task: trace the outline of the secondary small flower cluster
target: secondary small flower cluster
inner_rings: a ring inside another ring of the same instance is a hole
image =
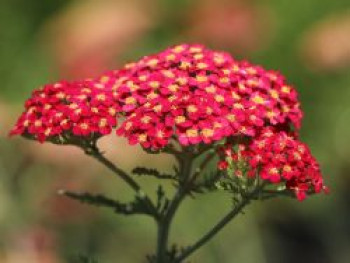
[[[113,99],[111,92],[101,83],[90,80],[70,82],[61,82],[46,85],[40,89],[34,91],[31,98],[28,99],[25,104],[25,111],[20,117],[15,127],[11,132],[12,135],[20,134],[29,136],[41,142],[45,140],[67,135],[82,136],[86,137],[94,134],[103,135],[111,133],[112,129],[116,127],[117,123],[116,115],[119,110]]]
[[[218,166],[220,170],[226,170],[230,168],[231,163],[236,164],[242,162],[249,166],[246,172],[247,176],[253,177],[259,175],[261,179],[266,180],[274,184],[277,184],[282,182],[286,184],[286,188],[295,192],[296,196],[300,201],[305,199],[307,193],[313,192],[328,191],[324,185],[319,166],[317,162],[310,152],[307,145],[297,140],[296,135],[285,131],[275,130],[277,129],[269,127],[263,129],[257,137],[244,144],[240,144],[236,148],[229,144],[220,149],[221,160]],[[234,170],[235,176],[242,176],[242,170]]]

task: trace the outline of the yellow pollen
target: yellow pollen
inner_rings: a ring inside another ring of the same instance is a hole
[[[185,122],[186,120],[185,116],[177,116],[175,119],[175,123],[178,124]]]
[[[173,54],[170,54],[166,56],[166,60],[170,61],[175,59],[177,57]]]
[[[269,92],[272,98],[277,99],[279,98],[279,95],[277,91],[275,90],[270,90]]]
[[[180,66],[179,67],[184,70],[188,69],[191,65],[189,62],[183,62],[185,61],[181,62]]]
[[[174,95],[172,97],[171,95],[168,99],[169,102],[172,102],[178,97]],[[174,105],[173,104],[173,106],[174,106]]]
[[[176,53],[180,53],[186,49],[181,45],[175,47],[171,50]]]
[[[49,136],[52,130],[51,128],[47,128],[44,133],[46,135],[44,136]]]
[[[47,110],[51,109],[52,106],[48,104],[45,104],[44,109]]]
[[[78,115],[81,114],[82,110],[83,109],[77,108],[79,109],[75,109],[74,112],[77,116]]]
[[[62,99],[65,98],[65,94],[62,92],[60,92],[56,94],[56,96],[58,99]]]
[[[162,73],[165,77],[172,78],[176,77],[175,76],[173,72],[169,70],[163,70]]]
[[[201,131],[201,132],[204,137],[212,137],[214,135],[214,131],[211,129],[206,128]]]
[[[145,124],[148,124],[150,122],[151,118],[150,116],[145,116],[141,118],[141,122]]]
[[[300,145],[298,146],[298,150],[300,153],[304,153],[306,149],[305,148],[304,146]]]
[[[78,108],[78,104],[74,103],[73,103],[69,105],[69,108],[72,109],[77,109]]]
[[[181,85],[183,85],[187,84],[187,79],[184,77],[180,77],[175,80]]]
[[[168,89],[172,92],[177,92],[179,88],[179,86],[175,84],[172,84],[168,86]]]
[[[220,128],[222,128],[222,124],[218,122],[214,122],[213,125],[213,126],[215,129]]]
[[[155,112],[160,112],[162,109],[162,105],[159,104],[159,105],[154,106],[153,108]]]
[[[136,104],[136,99],[133,97],[129,97],[125,99],[125,103],[128,104]]]
[[[98,113],[99,111],[97,107],[92,107],[91,110],[93,113]]]
[[[114,116],[116,113],[116,109],[112,108],[110,108],[109,107],[108,112],[111,116]]]
[[[284,105],[282,108],[282,112],[286,113],[290,112],[290,108],[288,106]]]
[[[187,137],[197,137],[198,135],[198,130],[193,129],[190,129],[186,130],[186,133]]]
[[[236,93],[237,92],[232,91],[231,94],[232,98],[237,99],[237,100],[241,99],[241,96]]]
[[[233,107],[236,109],[244,109],[244,106],[240,103],[234,103]]]
[[[238,72],[240,69],[238,65],[234,65],[232,68],[232,69],[234,72]]]
[[[257,143],[257,147],[260,149],[263,149],[264,148],[266,143],[264,142],[266,141],[260,141]]]
[[[224,84],[226,84],[230,82],[230,79],[227,77],[222,77],[224,78],[220,78],[220,82]]]
[[[247,68],[246,70],[248,74],[253,75],[255,75],[257,72],[257,70],[253,68]]]
[[[126,84],[127,87],[132,91],[134,91],[138,89],[140,87],[132,81],[128,81]]]
[[[29,115],[36,111],[36,108],[34,107],[30,107],[27,112],[28,114]]]
[[[157,81],[151,81],[150,83],[149,81],[149,86],[154,89],[158,88],[160,85],[161,84]]]
[[[147,135],[145,134],[142,134],[138,135],[138,140],[141,144],[142,143],[147,141]]]
[[[91,93],[91,89],[87,88],[83,88],[82,91],[82,93],[87,93],[87,94]]]
[[[147,76],[146,75],[142,75],[138,77],[140,81],[146,81],[147,80]]]
[[[156,137],[161,138],[165,137],[164,136],[164,132],[160,130],[158,132],[157,130]]]
[[[225,62],[225,59],[221,56],[218,56],[214,57],[214,62],[217,64],[221,64]]]
[[[97,100],[101,101],[105,101],[106,100],[106,96],[103,94],[99,94],[96,96]]]
[[[86,130],[90,127],[89,126],[87,123],[81,123],[79,126],[81,129]]]
[[[215,93],[216,91],[216,87],[213,85],[211,85],[205,88],[205,89],[207,93]]]
[[[155,67],[158,63],[158,59],[152,59],[148,61],[147,64],[147,65],[151,67]]]
[[[206,113],[209,115],[211,115],[213,113],[213,109],[211,107],[207,107],[206,109]]]
[[[196,76],[197,83],[198,82],[205,82],[209,79],[207,77],[202,75],[200,75]]]
[[[23,123],[24,128],[25,127],[28,127],[30,122],[30,121],[26,119]]]
[[[270,168],[269,171],[270,174],[278,174],[278,169],[274,167],[272,168]]]
[[[292,171],[292,170],[291,166],[287,165],[286,164],[283,168],[283,171],[288,172]]]
[[[215,98],[216,101],[220,103],[224,102],[225,100],[224,96],[220,95],[216,95]]]
[[[284,85],[281,90],[283,93],[290,93],[291,89],[289,86]]]
[[[277,76],[275,73],[270,73],[267,75],[270,80],[272,81],[276,81],[278,77]]]
[[[293,154],[295,158],[295,159],[300,160],[301,160],[301,156],[298,152],[294,152]]]
[[[197,68],[202,69],[204,69],[208,67],[209,66],[205,63],[201,62],[197,64]]]
[[[222,71],[225,75],[229,75],[231,71],[228,69],[223,69]]]
[[[102,118],[99,122],[99,127],[106,127],[108,123],[108,122],[106,118]]]
[[[262,97],[258,95],[256,95],[252,100],[254,103],[259,104],[264,104],[265,103],[265,99]]]
[[[259,86],[259,81],[255,79],[251,79],[247,81],[247,84],[250,86],[255,87]]]
[[[125,125],[125,130],[129,130],[132,126],[132,122],[126,122]]]
[[[158,93],[152,92],[147,95],[147,99],[151,100],[156,98],[160,96],[157,94]]]
[[[197,110],[198,110],[196,106],[192,105],[190,105],[187,107],[187,111],[191,113],[197,112]]]
[[[135,66],[135,63],[129,63],[124,66],[126,67],[124,68],[129,69]]]
[[[227,116],[226,114],[226,119],[232,122],[234,122],[236,120],[236,116],[233,114],[228,114]]]
[[[82,94],[78,96],[78,99],[81,100],[85,100],[87,97],[87,95],[83,94]]]
[[[98,89],[104,89],[104,85],[100,83],[96,83],[95,85],[94,83],[94,87]]]
[[[240,83],[238,85],[238,89],[242,91],[245,91],[246,90],[246,86],[244,84]]]
[[[268,118],[272,118],[276,116],[276,113],[272,111],[268,111],[267,110],[266,115]]]
[[[110,77],[106,76],[102,76],[100,79],[101,82],[103,83],[107,83],[110,79]]]
[[[202,50],[202,48],[200,47],[192,47],[188,50],[192,53],[195,53],[203,51]]]
[[[65,119],[61,121],[60,124],[60,125],[64,125],[68,123],[68,121],[69,120]]]
[[[199,60],[203,58],[205,56],[201,53],[199,53],[193,56],[195,60]]]

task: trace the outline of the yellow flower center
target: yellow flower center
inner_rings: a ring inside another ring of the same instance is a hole
[[[177,116],[175,119],[175,123],[178,124],[182,123],[186,121],[186,118],[183,116]]]

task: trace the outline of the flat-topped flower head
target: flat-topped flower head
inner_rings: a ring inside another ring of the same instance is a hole
[[[116,87],[116,92],[119,96],[118,103],[125,113],[125,119],[117,133],[128,138],[132,144],[138,143],[147,148],[159,148],[165,146],[171,138],[176,138],[182,146],[201,143],[211,143],[232,136],[254,136],[262,127],[281,125],[287,127],[292,126],[299,129],[302,116],[296,92],[284,79],[279,73],[265,70],[261,67],[245,62],[236,61],[227,53],[210,50],[201,45],[188,45],[184,44],[169,48],[160,53],[144,57],[140,61],[126,65],[124,69],[124,77]],[[162,131],[161,144],[158,137],[154,131],[154,127],[159,127]],[[147,123],[141,121],[147,119]]]

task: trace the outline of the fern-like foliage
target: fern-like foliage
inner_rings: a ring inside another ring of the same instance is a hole
[[[148,207],[146,207],[142,201],[142,197],[138,196],[131,202],[127,203],[123,203],[116,200],[111,199],[100,194],[93,194],[85,192],[83,193],[78,193],[69,191],[61,190],[59,194],[63,195],[75,200],[95,206],[104,207],[113,209],[115,213],[126,215],[141,214],[153,214]]]
[[[132,173],[139,176],[147,175],[148,176],[152,176],[158,179],[166,179],[175,180],[177,179],[176,176],[168,174],[162,173],[160,173],[157,169],[142,167],[137,167],[133,169]]]

